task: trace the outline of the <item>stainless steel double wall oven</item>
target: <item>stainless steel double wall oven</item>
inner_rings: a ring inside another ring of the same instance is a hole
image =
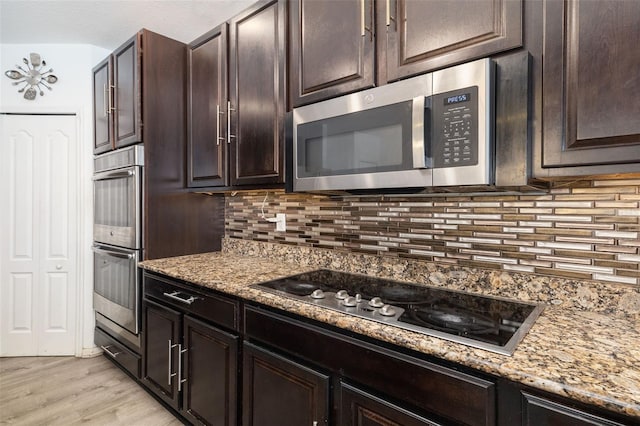
[[[94,221],[93,225],[94,239],[93,249],[94,269],[94,294],[93,298],[97,325],[123,340],[137,350],[140,346],[140,315],[141,277],[137,263],[143,259],[143,237],[142,223],[144,156],[142,144],[128,147],[97,156],[94,160]]]

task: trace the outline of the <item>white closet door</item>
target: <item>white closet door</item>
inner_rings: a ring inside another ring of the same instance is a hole
[[[78,283],[76,273],[78,252],[77,247],[77,179],[80,174],[77,156],[77,124],[75,116],[53,115],[0,115],[2,138],[0,142],[0,198],[3,204],[0,215],[0,356],[73,355],[75,350]]]

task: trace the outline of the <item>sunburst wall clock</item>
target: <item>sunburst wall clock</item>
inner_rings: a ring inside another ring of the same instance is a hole
[[[46,61],[42,60],[40,55],[36,53],[30,53],[29,59],[23,58],[24,67],[19,65],[15,65],[16,70],[9,70],[4,73],[9,78],[15,80],[12,84],[15,86],[23,85],[17,93],[24,93],[23,97],[28,100],[35,100],[38,93],[42,96],[44,96],[43,88],[52,90],[51,84],[55,84],[58,80],[58,77],[52,73],[53,69],[44,70],[47,65]]]

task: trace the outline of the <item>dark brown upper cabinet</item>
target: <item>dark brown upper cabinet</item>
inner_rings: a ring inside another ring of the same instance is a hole
[[[313,0],[292,0],[290,4],[289,16],[290,26],[290,93],[292,106],[294,107],[343,94],[371,87],[375,85],[375,51],[374,0],[348,0],[337,2],[328,2]]]
[[[483,57],[521,46],[523,42],[522,4],[520,0],[387,0],[378,2],[378,31],[380,41],[378,45],[379,63],[379,82],[389,82],[414,75]]]
[[[284,117],[286,105],[285,73],[286,53],[286,1],[266,0],[255,4],[225,24],[204,35],[189,45],[189,64],[188,187],[229,187],[280,184],[284,182]]]
[[[540,177],[554,177],[632,172],[640,172],[640,54],[637,46],[640,41],[640,2],[607,0],[597,1],[568,1],[548,0],[544,3],[543,14],[544,24],[542,63],[542,120],[541,169],[535,173]]]
[[[230,182],[232,186],[264,184],[276,184],[284,182],[284,120],[286,104],[286,92],[285,88],[286,74],[286,1],[269,0],[259,2],[230,21],[229,100],[227,111],[229,123],[227,136],[231,147],[230,154]]]
[[[224,23],[188,45],[188,100],[187,104],[188,120],[187,170],[188,176],[187,184],[191,187],[228,186],[228,160],[229,148],[227,134],[227,98],[228,30],[228,24]]]
[[[99,154],[114,149],[137,143],[142,141],[141,94],[140,69],[141,65],[141,59],[139,55],[143,30],[130,39],[99,64],[93,70],[94,128],[94,154]]]
[[[150,136],[147,131],[143,132],[144,127],[167,128],[169,137],[177,132],[183,133],[181,126],[184,119],[179,115],[183,112],[184,98],[184,44],[144,29],[127,41],[93,69],[94,121],[94,155],[107,151],[142,142]],[[177,140],[185,140],[182,135]]]
[[[519,47],[523,44],[522,1],[518,0],[354,0],[335,2],[325,2],[310,0],[291,0],[290,5],[290,46],[289,81],[291,106],[295,107],[401,79]]]

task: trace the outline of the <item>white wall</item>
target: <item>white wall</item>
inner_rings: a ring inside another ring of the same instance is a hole
[[[80,320],[76,356],[89,355],[94,351],[93,334],[94,321],[92,302],[92,282],[93,268],[90,248],[92,243],[92,192],[91,177],[93,169],[92,158],[93,131],[92,126],[92,67],[106,57],[110,52],[102,48],[90,45],[20,44],[0,44],[0,112],[27,113],[76,113],[78,118],[79,145],[77,154],[80,158],[79,207],[79,263],[78,279],[79,290],[78,299],[80,303],[78,316]],[[39,53],[47,63],[47,68],[52,67],[59,81],[51,86],[53,91],[44,90],[44,96],[38,95],[35,100],[25,100],[22,94],[17,92],[18,87],[12,85],[13,81],[4,75],[5,71],[14,69],[16,64],[23,66],[22,58],[28,58],[31,52]]]

